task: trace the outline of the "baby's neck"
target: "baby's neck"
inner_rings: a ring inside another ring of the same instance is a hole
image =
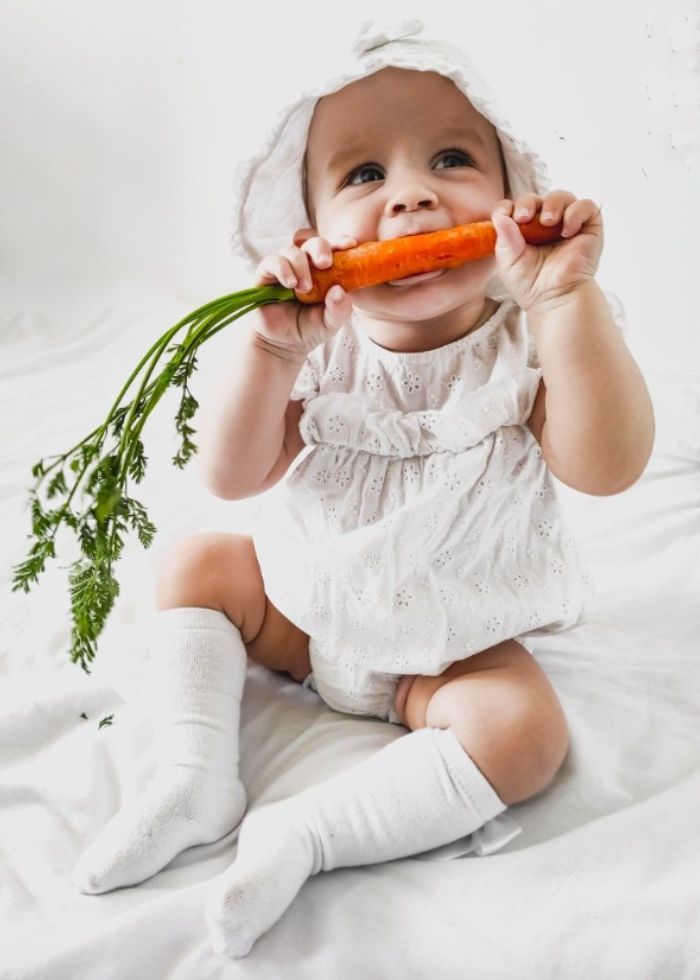
[[[355,310],[353,314],[353,320],[357,328],[360,329],[378,345],[391,352],[404,353],[420,352],[436,349],[456,341],[480,328],[499,308],[501,302],[489,297],[484,297],[483,307],[475,323],[460,332],[457,324],[454,325],[455,333],[443,333],[437,326],[434,330],[430,323],[422,323],[412,336],[408,336],[409,325],[367,317],[361,311]]]

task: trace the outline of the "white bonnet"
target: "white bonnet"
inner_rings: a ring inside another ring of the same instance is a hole
[[[373,20],[364,22],[352,46],[347,64],[334,77],[294,97],[279,113],[260,150],[237,165],[234,181],[234,199],[230,239],[234,253],[248,261],[252,272],[265,255],[278,251],[290,244],[297,228],[312,226],[303,201],[303,164],[310,122],[318,99],[339,90],[354,81],[390,65],[417,70],[434,71],[451,79],[474,106],[495,128],[501,144],[512,199],[529,192],[543,196],[551,188],[546,165],[523,141],[515,136],[509,124],[495,104],[493,94],[480,72],[457,46],[448,42],[418,37],[425,27],[422,21],[412,18],[386,24]],[[486,292],[498,298],[506,297],[495,276]]]

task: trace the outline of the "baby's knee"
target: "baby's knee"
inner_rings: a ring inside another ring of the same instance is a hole
[[[250,536],[215,531],[192,535],[180,540],[164,555],[158,575],[155,599],[157,610],[187,606],[209,607],[223,611],[233,623],[240,628],[246,608],[255,602],[251,599],[262,591],[262,583]]]
[[[560,768],[568,751],[569,735],[563,712],[557,702],[545,703],[525,691],[509,690],[506,686],[500,692],[495,688],[477,704],[475,699],[454,708],[451,714],[452,722],[449,726],[475,763],[489,780],[504,803],[512,806],[541,792],[551,784]]]
[[[532,797],[552,782],[568,751],[569,737],[565,716],[553,688],[534,661],[522,660],[507,666],[465,671],[470,664],[458,665],[454,671],[435,677],[417,677],[410,686],[403,710],[404,722],[413,730],[424,727],[449,728],[507,805]]]

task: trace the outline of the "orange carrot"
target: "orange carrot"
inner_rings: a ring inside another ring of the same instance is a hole
[[[351,248],[333,253],[333,265],[325,270],[311,267],[312,289],[306,292],[295,291],[295,297],[299,302],[308,304],[321,302],[330,288],[339,283],[347,292],[414,275],[458,266],[466,262],[488,257],[494,253],[497,236],[495,228],[491,220],[455,226],[444,230],[380,241],[368,241]],[[537,217],[532,221],[518,225],[522,234],[528,244],[543,244],[555,242],[561,238],[562,222],[549,226],[543,226]]]

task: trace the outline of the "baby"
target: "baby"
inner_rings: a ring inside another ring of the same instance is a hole
[[[440,68],[445,47],[413,39],[423,25],[411,20],[390,35],[363,33],[355,49],[363,61],[353,80],[315,101],[304,147],[302,198],[309,226],[296,226],[291,242],[260,257],[257,282],[309,288],[311,270],[330,266],[333,250],[492,219],[498,235],[494,257],[347,293],[335,286],[319,305],[288,302],[265,306],[238,328],[241,347],[201,456],[201,472],[212,492],[230,501],[260,494],[284,478],[286,494],[266,508],[255,534],[201,534],[179,544],[165,562],[157,587],[150,671],[159,702],[154,720],[158,769],[151,785],[117,814],[75,865],[74,881],[87,894],[139,883],[187,847],[219,839],[242,821],[248,800],[238,774],[238,728],[247,657],[312,688],[336,711],[382,719],[408,729],[373,757],[299,794],[250,811],[241,825],[236,860],[210,889],[205,916],[216,951],[239,958],[280,918],[306,880],[319,871],[397,859],[473,835],[476,855],[503,848],[522,828],[503,811],[549,786],[568,752],[568,727],[556,693],[527,646],[528,637],[570,628],[580,621],[586,598],[586,576],[560,512],[551,475],[585,494],[620,493],[639,479],[651,452],[654,430],[651,400],[595,277],[604,241],[600,208],[566,190],[516,193],[512,185],[538,169]],[[544,224],[564,221],[561,243],[527,246],[517,225],[538,216]],[[463,79],[472,68],[457,49],[450,50]],[[422,70],[406,67],[406,45]]]

